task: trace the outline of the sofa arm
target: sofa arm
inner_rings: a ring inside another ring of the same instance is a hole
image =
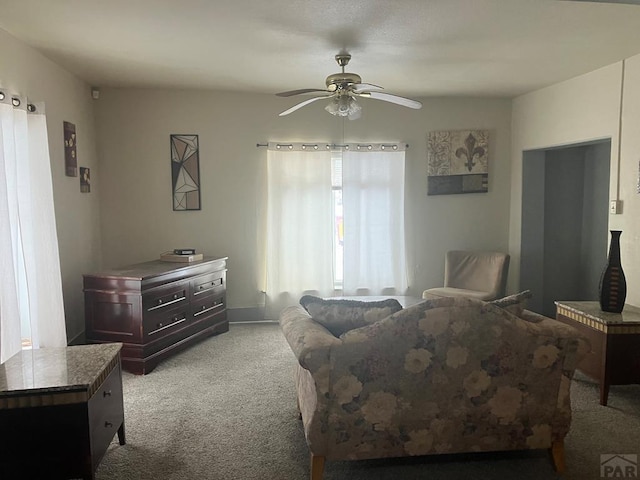
[[[576,354],[577,352],[576,363],[590,350],[590,342],[578,332],[575,328],[556,320],[538,313],[525,309],[519,317],[524,320],[535,325],[535,330],[540,334],[552,336],[559,338],[575,338],[578,344]]]
[[[280,313],[279,322],[285,337],[301,366],[311,372],[316,372],[322,367],[328,367],[330,350],[332,346],[338,345],[342,342],[320,324],[314,321],[305,309],[300,306],[291,306],[286,308]]]
[[[570,427],[572,414],[571,410],[570,391],[571,380],[576,368],[582,359],[590,350],[590,342],[574,328],[556,320],[529,310],[524,310],[520,316],[525,327],[537,335],[551,337],[565,345],[565,352],[562,365],[562,376],[558,391],[557,405],[552,425],[553,429],[553,442],[562,441],[568,432]]]

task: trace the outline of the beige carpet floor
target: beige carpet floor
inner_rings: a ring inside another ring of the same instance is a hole
[[[228,333],[209,338],[160,364],[152,373],[142,377],[123,373],[127,445],[121,446],[114,440],[96,472],[96,480],[294,480],[308,478],[308,455],[300,422],[297,415],[293,378],[295,359],[276,323],[232,324]],[[567,480],[600,479],[600,454],[640,454],[640,385],[611,387],[608,407],[599,406],[597,384],[582,375],[577,375],[572,385],[573,425],[565,443],[567,471],[563,478]],[[461,455],[353,462],[326,462],[324,480],[401,480],[424,479],[435,480],[508,479],[537,480],[558,479],[545,452],[503,454]]]

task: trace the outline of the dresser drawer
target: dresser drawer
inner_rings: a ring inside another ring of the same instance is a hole
[[[88,401],[89,429],[91,444],[91,453],[93,468],[97,466],[112,440],[117,431],[124,421],[123,395],[122,386],[121,371],[118,363],[113,369],[101,385]]]
[[[146,314],[143,320],[144,337],[148,340],[153,340],[161,336],[168,334],[178,328],[181,328],[188,321],[190,310],[188,304],[181,304],[165,310],[156,311]]]
[[[225,310],[226,306],[226,298],[224,294],[220,295],[209,295],[192,303],[192,315],[194,320],[198,320]]]
[[[168,284],[162,287],[144,293],[143,298],[143,308],[144,312],[156,312],[164,310],[180,304],[184,304],[188,303],[190,282],[177,282]]]
[[[192,290],[194,299],[213,293],[217,293],[225,291],[226,287],[226,271],[217,271],[213,273],[200,276],[195,278],[191,281],[192,285]]]

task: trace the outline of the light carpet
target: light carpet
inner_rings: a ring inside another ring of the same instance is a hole
[[[250,324],[232,324],[229,332],[209,338],[163,362],[150,375],[138,376],[124,372],[123,379],[127,444],[121,447],[114,439],[96,472],[96,480],[296,480],[309,478],[309,456],[297,411],[293,377],[296,361],[277,324],[273,323]],[[500,454],[454,455],[385,460],[326,462],[324,480],[405,480],[420,479],[439,480],[502,479],[542,480],[562,478],[569,480],[600,479],[600,454],[640,454],[640,385],[611,387],[608,408],[598,404],[598,386],[591,380],[577,373],[572,385],[573,423],[565,442],[567,471],[562,477],[556,476],[546,452],[516,452]]]

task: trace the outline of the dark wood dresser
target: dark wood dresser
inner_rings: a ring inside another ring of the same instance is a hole
[[[86,338],[89,343],[123,342],[122,363],[124,369],[136,374],[146,374],[155,368],[159,362],[176,352],[187,347],[206,336],[225,332],[229,329],[226,310],[226,257],[220,258],[206,257],[201,261],[186,263],[174,263],[157,260],[123,267],[99,273],[84,275],[85,316]]]
[[[123,391],[120,364],[120,344],[84,345],[59,348],[50,347],[33,350],[23,350],[0,365],[0,462],[0,479],[55,479],[78,478],[92,480],[96,469],[116,433],[122,446],[125,442]]]

